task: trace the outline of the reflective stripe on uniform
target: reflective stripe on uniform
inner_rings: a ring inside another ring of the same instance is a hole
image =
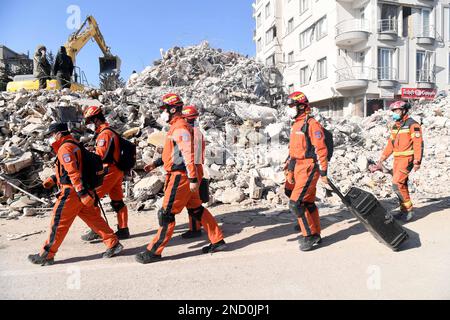
[[[414,150],[406,150],[408,151],[396,152],[393,153],[394,157],[401,156],[409,156],[414,155]]]

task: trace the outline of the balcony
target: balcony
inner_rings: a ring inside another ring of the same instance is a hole
[[[350,20],[346,20],[341,22],[336,25],[336,37],[335,39],[338,46],[350,47],[360,43],[368,40],[369,34],[369,22],[364,19],[352,19]]]
[[[372,79],[372,69],[368,67],[358,66],[350,67],[343,68],[336,70],[336,82],[335,86],[337,90],[351,90],[365,88],[368,86],[368,82]]]
[[[398,38],[398,24],[397,19],[393,19],[389,18],[391,19],[382,19],[378,21],[378,39],[382,41],[396,41]]]
[[[435,37],[436,33],[435,28],[434,26],[431,26],[423,28],[423,30],[417,34],[416,39],[417,37],[417,44],[420,45],[434,45],[435,41]]]
[[[378,70],[378,82],[379,80],[378,86],[384,88],[392,88],[397,86],[398,82],[398,72],[396,68],[386,67],[379,67]]]
[[[435,87],[436,77],[434,70],[435,69],[421,69],[416,71],[416,77],[417,87],[421,89],[430,89]]]

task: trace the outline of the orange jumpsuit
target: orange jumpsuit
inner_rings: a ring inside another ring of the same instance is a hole
[[[201,182],[204,176],[204,172],[203,168],[205,157],[205,150],[206,144],[203,135],[201,131],[198,127],[193,127],[194,137],[194,158],[195,164],[197,169],[198,181]],[[189,230],[193,231],[197,231],[201,229],[201,225],[200,221],[195,220],[190,214],[189,217]]]
[[[328,155],[323,128],[319,122],[306,114],[302,114],[295,119],[290,136],[289,157],[288,171],[293,174],[295,183],[290,198],[290,209],[297,217],[303,236],[320,235],[321,228],[318,209],[315,204],[316,192],[316,187],[319,177],[327,175],[328,164],[327,155]],[[305,126],[305,121],[308,116],[308,126]]]
[[[101,216],[99,211],[83,206],[77,193],[83,190],[81,174],[83,164],[81,161],[81,151],[78,146],[67,141],[77,141],[70,135],[62,137],[60,146],[57,151],[57,158],[55,167],[56,177],[56,181],[61,191],[54,206],[51,220],[50,233],[40,255],[50,260],[54,257],[77,215],[95,232],[100,235],[107,248],[112,248],[118,243],[118,239],[112,230]]]
[[[382,154],[381,161],[383,162],[393,154],[394,158],[393,177],[393,189],[399,200],[400,204],[400,208],[403,212],[412,210],[413,206],[408,189],[408,176],[415,164],[420,166],[423,155],[423,140],[421,126],[413,119],[406,115],[401,121],[396,121],[391,130],[391,134],[388,140],[388,142]]]
[[[108,194],[111,200],[111,205],[113,209],[117,214],[118,228],[123,229],[128,227],[128,211],[127,207],[123,201],[123,192],[122,185],[124,176],[124,172],[117,168],[116,164],[119,160],[120,156],[120,147],[118,135],[113,131],[109,129],[109,124],[105,123],[98,128],[97,131],[98,135],[96,139],[96,152],[103,160],[105,171],[105,175],[103,183],[96,191],[100,199],[104,197]],[[101,210],[98,207],[97,210]]]
[[[160,255],[173,234],[175,226],[175,215],[180,213],[186,207],[188,210],[188,214],[201,223],[207,232],[211,243],[215,244],[223,240],[223,235],[215,219],[207,209],[203,207],[198,191],[193,193],[190,189],[190,182],[199,182],[194,156],[193,130],[181,116],[175,116],[170,122],[170,128],[167,134],[162,155],[162,162],[167,173],[165,184],[163,206],[158,214],[160,221],[160,227],[156,235],[147,248],[151,252],[155,255]]]

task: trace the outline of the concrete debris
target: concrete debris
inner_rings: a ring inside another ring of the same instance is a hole
[[[183,48],[175,47],[164,52],[162,59],[130,77],[125,88],[109,91],[70,92],[69,90],[8,93],[0,92],[0,166],[11,181],[21,181],[20,186],[38,196],[50,198],[51,194],[41,188],[41,182],[53,174],[54,159],[43,137],[44,131],[52,121],[66,121],[77,138],[87,145],[93,145],[93,134],[83,134],[82,109],[89,105],[102,105],[109,124],[137,145],[137,165],[134,171],[128,202],[135,201],[142,210],[158,207],[164,183],[162,170],[148,176],[143,171],[144,165],[160,156],[167,125],[160,120],[159,104],[161,96],[169,92],[178,92],[186,104],[196,105],[201,112],[200,129],[204,132],[207,144],[205,174],[210,180],[211,205],[216,202],[254,205],[255,202],[276,206],[286,206],[288,199],[284,194],[284,165],[288,155],[288,144],[290,132],[290,122],[284,111],[285,94],[281,76],[276,69],[265,67],[253,60],[235,53],[212,48],[205,42],[199,45]],[[334,134],[335,150],[328,174],[344,191],[351,186],[358,186],[369,190],[379,197],[392,197],[392,177],[389,169],[392,165],[392,159],[387,163],[385,172],[370,173],[367,168],[377,161],[386,144],[391,117],[389,111],[379,111],[367,118],[353,117],[331,118],[314,110],[314,116]],[[445,141],[450,141],[450,98],[441,95],[433,102],[415,102],[412,117],[424,125],[425,155],[421,170],[411,174],[410,182],[414,198],[448,194],[450,171],[450,149]],[[15,191],[4,184],[0,184],[3,195],[0,201],[7,208],[18,200],[12,201]],[[34,205],[15,208],[8,216],[14,217],[28,207],[27,214],[32,214]],[[324,201],[326,193],[319,184],[318,196]],[[335,196],[325,201],[339,203]]]

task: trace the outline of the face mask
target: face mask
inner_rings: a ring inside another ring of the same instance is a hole
[[[88,129],[93,132],[97,131],[96,130],[96,127],[94,123],[91,123],[86,126],[87,128]]]
[[[400,117],[402,116],[396,113],[395,112],[392,116],[392,117],[394,121],[398,121],[401,120],[402,117]]]
[[[168,112],[166,111],[164,111],[161,115],[160,117],[162,121],[168,123],[170,120],[170,116]]]
[[[287,115],[292,119],[296,118],[298,114],[298,112],[297,108],[293,107],[288,107],[286,111]]]

